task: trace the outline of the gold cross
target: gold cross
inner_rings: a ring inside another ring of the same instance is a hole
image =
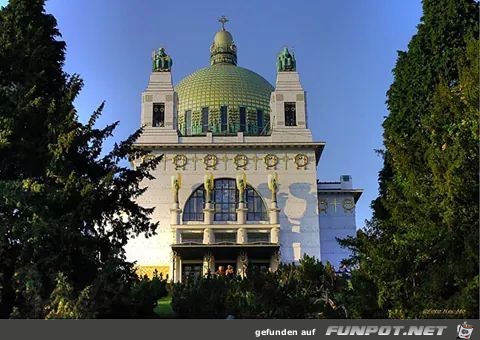
[[[196,170],[196,165],[198,158],[197,160],[196,152],[193,157],[194,165],[194,170]]]
[[[336,197],[334,198],[332,203],[334,207],[334,211],[336,212],[336,207],[339,203],[337,201]]]
[[[257,163],[259,159],[256,153],[253,157],[253,158],[255,165],[255,170],[257,170]]]
[[[227,170],[227,167],[228,161],[230,158],[229,159],[226,153],[225,153],[222,159],[224,162],[225,170]]]
[[[222,17],[219,19],[218,20],[222,25],[222,30],[225,30],[225,23],[229,22],[229,21],[223,14]]]
[[[285,155],[282,160],[285,162],[285,170],[288,170],[288,160],[290,159],[287,154],[286,152]]]

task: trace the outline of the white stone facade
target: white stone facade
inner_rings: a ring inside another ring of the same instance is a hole
[[[319,211],[320,237],[320,251],[322,262],[329,262],[338,267],[342,259],[347,258],[350,254],[348,250],[340,247],[337,242],[336,238],[344,239],[349,236],[355,236],[356,232],[355,213],[355,204],[363,191],[359,189],[353,189],[351,176],[341,176],[339,182],[318,182],[318,189]]]

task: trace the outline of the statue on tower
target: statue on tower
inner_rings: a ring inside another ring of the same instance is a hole
[[[165,49],[162,47],[157,50],[154,50],[152,54],[152,71],[157,72],[170,72],[173,64],[172,58],[168,55],[166,54]]]
[[[284,47],[284,48],[280,53],[277,58],[277,71],[281,72],[286,71],[296,71],[296,62],[294,54],[290,53],[287,47]]]

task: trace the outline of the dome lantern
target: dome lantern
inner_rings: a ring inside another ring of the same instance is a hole
[[[224,15],[218,20],[222,25],[222,29],[215,34],[214,40],[210,48],[210,64],[213,65],[222,63],[237,65],[237,49],[232,37],[231,33],[225,30],[225,23],[229,21]]]

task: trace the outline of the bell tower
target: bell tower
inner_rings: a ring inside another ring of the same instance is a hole
[[[142,94],[141,124],[144,126],[144,132],[141,138],[143,142],[157,138],[160,134],[165,142],[171,138],[173,142],[177,141],[178,136],[177,132],[176,111],[176,97],[172,81],[171,68],[173,63],[171,57],[167,55],[164,48],[159,48],[158,50],[154,50],[152,54],[152,71],[147,88]]]
[[[270,102],[270,106],[272,110],[272,139],[275,141],[288,141],[303,142],[301,141],[312,142],[312,137],[307,125],[306,94],[300,82],[299,74],[296,70],[296,62],[294,54],[291,54],[287,48],[284,48],[279,54],[277,58],[277,75],[275,89],[272,93]]]

